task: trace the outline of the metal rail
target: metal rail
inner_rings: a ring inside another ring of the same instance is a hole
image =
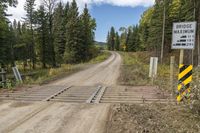
[[[57,92],[44,100],[42,101],[49,101],[55,97],[66,91],[73,86],[68,86],[70,87],[67,87]]]
[[[101,99],[103,96],[105,92],[107,87],[103,87],[100,91],[100,92],[96,99],[94,103],[98,103],[96,104],[100,103]]]
[[[97,89],[86,102],[87,103],[92,103],[92,101],[98,93],[102,87],[100,85]]]

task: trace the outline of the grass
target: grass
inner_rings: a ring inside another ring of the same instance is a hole
[[[63,78],[81,70],[85,69],[94,64],[100,63],[101,62],[107,59],[110,55],[110,53],[106,51],[102,52],[96,57],[90,60],[89,62],[77,64],[64,64],[59,68],[41,69],[39,69],[32,71],[33,75],[29,76],[25,76],[24,83],[25,84],[43,84],[48,83],[55,80],[62,78]]]
[[[150,57],[152,56],[151,53],[147,52],[134,52],[136,53],[131,52],[127,53],[123,52],[120,52],[121,55],[123,59],[123,64],[121,67],[121,75],[118,80],[121,85],[140,86],[155,85],[159,86],[159,88],[165,91],[172,93],[172,91],[170,87],[170,68],[169,63],[161,65],[159,63],[158,68],[158,74],[156,79],[152,82],[152,80],[153,79],[149,78],[149,67]],[[177,75],[175,72],[174,77],[174,84],[173,82],[174,88],[175,88],[178,82],[177,79]],[[176,73],[176,69],[178,73],[178,69],[176,67],[174,70]]]
[[[108,57],[112,54],[109,52],[106,51],[102,52],[99,54],[100,55],[95,58],[91,59],[88,63],[89,64],[94,64],[102,62],[106,60],[107,58],[108,60]]]
[[[192,86],[192,93],[193,97],[190,103],[170,104],[171,103],[165,104],[156,104],[156,103],[141,105],[130,105],[126,104],[114,105],[112,112],[112,118],[111,123],[109,130],[112,133],[135,132],[152,132],[167,133],[165,132],[176,133],[190,132],[193,133],[200,132],[200,82],[197,77],[200,77],[200,75],[195,75],[197,74],[195,71],[194,79],[195,81]],[[121,68],[121,75],[119,81],[121,85],[130,85],[134,86],[139,85],[144,86],[148,85],[152,85],[152,82],[150,78],[148,78],[149,70],[149,65],[151,54],[147,52],[126,53],[122,52],[121,53],[123,60],[123,64]],[[173,91],[170,87],[170,72],[169,59],[166,64],[160,65],[159,63],[158,70],[158,74],[156,79],[153,84],[154,85],[159,86],[159,88],[170,93],[174,93],[176,90],[178,82],[177,76],[178,72],[178,65],[176,65],[174,70],[175,74],[174,73]],[[174,99],[176,96],[174,94]]]
[[[120,52],[121,55],[123,59],[123,65],[121,67],[121,74],[118,80],[119,80],[120,85],[128,85],[132,86],[145,85],[149,85],[150,83],[150,79],[148,77],[148,69],[149,65],[148,64],[149,57],[149,53],[130,53]]]
[[[24,83],[25,84],[41,84],[48,83],[52,81],[63,77],[67,75],[69,75],[79,70],[80,70],[81,66],[80,64],[78,65],[73,65],[65,64],[67,65],[63,65],[59,68],[42,69],[36,70],[33,72],[36,73],[30,76],[25,76]]]

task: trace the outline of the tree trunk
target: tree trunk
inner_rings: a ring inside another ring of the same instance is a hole
[[[53,39],[52,26],[53,26],[52,23],[52,15],[50,15],[49,22],[50,38],[50,43],[52,55],[52,67],[56,67],[55,53],[54,42],[53,44]]]

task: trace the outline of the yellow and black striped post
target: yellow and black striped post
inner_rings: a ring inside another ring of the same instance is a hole
[[[177,101],[180,102],[185,98],[188,99],[190,98],[190,94],[191,90],[190,86],[192,79],[192,74],[193,66],[191,65],[185,65],[181,64],[179,67],[179,72],[178,81],[179,79],[178,90]]]

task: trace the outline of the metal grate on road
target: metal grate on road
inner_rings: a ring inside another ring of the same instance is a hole
[[[141,87],[117,86],[113,87],[97,86],[44,86],[37,89],[30,90],[21,92],[19,91],[15,92],[3,93],[0,94],[0,100],[7,100],[28,101],[43,101],[58,102],[79,103],[92,103],[96,104],[101,103],[150,103],[154,102],[161,103],[174,102],[174,99],[170,99],[170,95],[162,92],[157,88],[155,87],[146,87],[148,86]]]
[[[116,87],[109,87],[105,89],[105,91],[100,100],[100,103],[154,103],[152,102],[162,103],[173,102],[174,100],[175,99],[170,99],[170,95],[164,93],[158,90],[158,88],[154,87],[146,87],[148,86],[140,87],[136,87],[122,86],[118,86]]]

